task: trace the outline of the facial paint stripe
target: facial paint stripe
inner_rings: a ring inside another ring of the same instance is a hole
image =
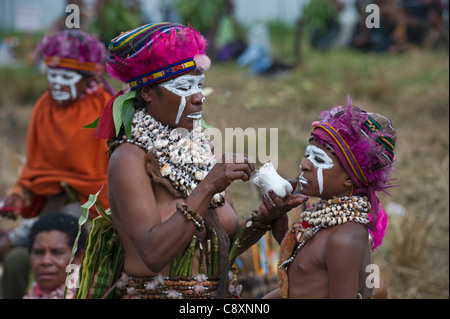
[[[334,164],[331,158],[321,149],[314,145],[309,145],[306,149],[305,154],[306,158],[313,164],[317,171],[317,179],[319,187],[319,193],[322,194],[323,192],[323,170],[333,168]],[[323,162],[317,162],[316,158],[320,159]]]
[[[176,119],[175,124],[178,125],[182,115],[186,106],[186,97],[199,93],[203,92],[201,85],[205,78],[204,74],[196,76],[192,75],[184,75],[166,82],[160,84],[159,86],[164,88],[173,93],[181,97],[181,99]]]

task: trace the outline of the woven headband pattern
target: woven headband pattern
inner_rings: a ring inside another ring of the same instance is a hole
[[[71,69],[79,71],[91,72],[95,73],[100,71],[103,69],[102,65],[97,63],[91,62],[81,62],[77,60],[68,58],[63,58],[55,56],[45,56],[45,62],[47,66],[54,68],[62,68]]]
[[[389,161],[387,162],[392,162],[394,158],[394,155],[395,143],[390,137],[386,136],[380,136],[376,138],[376,140],[381,146],[383,146],[386,151],[387,152],[383,152],[383,156]],[[362,133],[368,136],[368,134],[380,131],[381,129],[380,125],[370,116],[368,116],[368,118],[363,124],[361,128]]]
[[[119,56],[120,57],[132,58],[138,55],[143,49],[152,45],[153,41],[152,39],[149,39],[148,34],[153,34],[159,31],[160,32],[165,33],[170,32],[170,28],[185,28],[187,27],[178,24],[166,23],[156,23],[154,24],[148,24],[133,30],[123,33],[117,37],[113,39],[109,45],[109,57],[110,61],[114,62],[115,58]]]
[[[196,69],[196,65],[193,59],[188,59],[157,70],[153,72],[142,75],[131,80],[127,82],[130,84],[131,90],[135,90],[141,87],[158,82],[162,81],[167,79],[187,72]]]
[[[321,122],[316,124],[314,129],[320,128],[326,131],[333,139],[339,147],[344,155],[354,174],[356,175],[363,185],[368,185],[368,181],[366,177],[349,146],[339,133],[332,126],[327,123]]]

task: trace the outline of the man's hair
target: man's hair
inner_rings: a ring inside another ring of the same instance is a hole
[[[68,240],[68,245],[72,248],[74,244],[78,233],[78,221],[76,217],[69,215],[65,213],[53,212],[49,212],[42,216],[35,222],[31,228],[29,236],[29,244],[28,248],[31,251],[35,241],[37,235],[42,232],[48,232],[54,230],[60,231],[67,234]],[[77,254],[81,253],[84,249],[85,244],[87,237],[87,232],[85,228],[81,227],[80,235],[78,241],[78,247],[83,248],[77,250]]]

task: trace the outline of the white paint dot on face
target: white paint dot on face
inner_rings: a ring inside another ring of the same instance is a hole
[[[176,78],[163,83],[159,85],[159,86],[164,88],[173,93],[181,97],[181,99],[176,119],[175,124],[178,125],[182,114],[186,106],[186,97],[195,94],[203,92],[202,88],[202,84],[205,78],[204,74],[199,75],[183,75]]]
[[[323,169],[331,169],[334,165],[333,160],[329,157],[325,151],[314,145],[308,145],[305,152],[305,157],[313,164],[317,171],[317,179],[319,187],[319,193],[322,194],[323,192],[323,183],[324,185],[323,176]]]

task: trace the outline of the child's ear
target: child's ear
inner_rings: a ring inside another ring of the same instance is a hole
[[[346,177],[348,178],[344,181],[344,186],[349,187],[355,186],[354,185],[354,184],[350,177]]]

